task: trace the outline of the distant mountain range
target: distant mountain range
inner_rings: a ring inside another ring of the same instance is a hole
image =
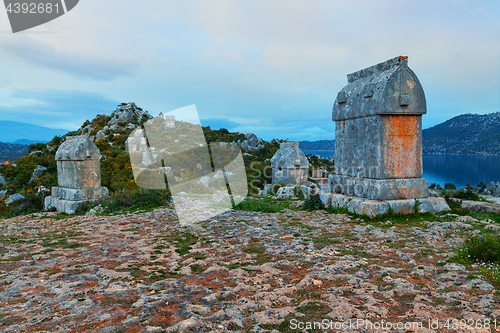
[[[28,144],[40,142],[48,142],[55,136],[61,136],[66,134],[69,130],[59,129],[55,129],[14,121],[0,121],[0,142],[7,143],[15,143]]]
[[[431,128],[423,130],[423,154],[469,154],[492,155],[500,155],[500,112],[485,115],[471,114],[465,114],[457,116]]]
[[[319,150],[334,151],[335,149],[335,145],[334,140],[319,140],[317,141],[300,141],[299,143],[299,147],[301,150],[310,151]]]
[[[28,145],[24,144],[2,143],[0,141],[0,163],[4,163],[5,161],[9,161],[14,160],[28,152]]]

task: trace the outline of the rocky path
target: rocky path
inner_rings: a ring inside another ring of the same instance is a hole
[[[215,332],[291,332],[295,328],[307,328],[315,322],[324,324],[312,332],[494,332],[494,319],[500,320],[499,294],[492,285],[459,265],[444,262],[467,235],[478,232],[475,227],[489,225],[496,228],[491,222],[449,215],[448,222],[427,222],[404,225],[355,221],[344,215],[286,210],[282,213],[262,213],[235,211],[195,225],[181,227],[170,209],[158,209],[153,212],[115,216],[97,216],[61,218],[51,213],[0,220],[0,332],[7,332]],[[480,328],[490,319],[490,329]],[[468,320],[461,329],[459,319]]]

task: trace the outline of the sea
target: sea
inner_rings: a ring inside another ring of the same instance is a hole
[[[423,155],[423,178],[427,180],[429,184],[436,183],[442,186],[446,183],[453,183],[459,188],[466,185],[469,181],[474,188],[481,182],[488,184],[493,181],[500,182],[500,156],[461,155]],[[312,151],[304,151],[305,154],[319,155],[325,158],[335,155],[333,151],[318,150]]]

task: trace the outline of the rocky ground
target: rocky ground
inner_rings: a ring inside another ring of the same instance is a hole
[[[293,327],[303,328],[314,321],[328,324],[311,332],[494,332],[494,318],[500,319],[500,297],[492,285],[461,265],[445,262],[466,236],[478,232],[478,227],[499,228],[491,221],[448,215],[437,221],[402,223],[353,220],[346,215],[286,210],[281,213],[263,213],[234,211],[191,226],[180,226],[172,210],[164,208],[150,212],[113,216],[84,216],[66,217],[53,213],[39,214],[0,221],[0,332],[229,332],[292,332]],[[387,323],[416,326],[409,328],[388,329]],[[368,320],[360,326],[352,326],[353,321]],[[490,322],[490,329],[481,328],[487,318]],[[459,319],[468,320],[461,329]],[[351,320],[351,326],[338,326]]]

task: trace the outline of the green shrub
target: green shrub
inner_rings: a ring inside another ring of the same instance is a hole
[[[466,263],[480,262],[491,263],[500,263],[500,235],[483,235],[481,236],[474,236],[468,239],[457,249],[456,253],[456,257],[460,260]]]
[[[444,186],[445,189],[454,189],[452,190],[456,189],[456,187],[453,183],[449,182],[450,183],[445,183]]]
[[[463,200],[467,200],[480,201],[482,198],[476,191],[470,188],[466,189],[461,189],[455,192],[452,196]]]
[[[166,205],[170,198],[170,192],[163,190],[155,190],[135,189],[133,190],[124,190],[119,192],[113,193],[109,199],[103,202],[103,213],[114,213],[126,210],[150,209]]]
[[[251,200],[245,200],[239,203],[236,207],[237,210],[250,211],[269,213],[283,212],[283,207],[272,203],[257,199],[253,200],[249,199]]]
[[[321,209],[325,209],[324,205],[320,199],[319,193],[314,195],[312,195],[304,202],[303,207],[303,209],[309,211]]]

